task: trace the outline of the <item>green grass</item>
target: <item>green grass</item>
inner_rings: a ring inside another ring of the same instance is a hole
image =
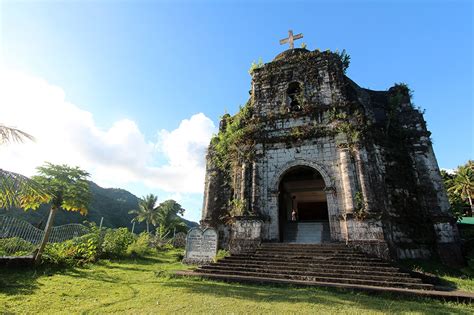
[[[174,270],[189,268],[176,261],[177,251],[168,251],[145,259],[105,260],[95,264],[79,268],[54,269],[42,267],[36,269],[0,270],[0,314],[19,313],[119,313],[212,313],[216,314],[243,313],[298,313],[302,314],[317,313],[388,313],[471,314],[472,308],[468,305],[425,299],[405,299],[390,295],[373,295],[329,289],[284,287],[280,286],[264,286],[216,282],[192,278],[181,278],[172,276]]]
[[[451,287],[451,288],[469,292],[474,292],[474,271],[472,267],[468,266],[459,269],[455,269],[445,266],[440,261],[414,260],[406,260],[399,263],[402,266],[416,271],[440,277],[442,286]]]

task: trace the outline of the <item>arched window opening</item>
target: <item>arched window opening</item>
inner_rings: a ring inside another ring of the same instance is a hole
[[[288,102],[289,108],[288,106],[289,111],[297,111],[301,110],[301,106],[299,98],[301,97],[302,91],[301,84],[298,82],[291,82],[288,87],[287,90],[287,94]]]

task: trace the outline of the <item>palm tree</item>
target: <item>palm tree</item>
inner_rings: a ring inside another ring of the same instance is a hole
[[[50,201],[51,197],[44,189],[43,187],[33,180],[25,176],[13,172],[0,169],[0,208],[5,208],[7,209],[15,207],[26,209],[31,208],[35,209],[34,205],[38,205],[42,203],[46,203]]]
[[[149,228],[150,224],[156,225],[157,221],[157,208],[156,206],[158,197],[152,194],[143,197],[139,201],[138,205],[138,209],[136,209],[129,211],[129,214],[133,214],[137,215],[132,219],[132,222],[144,222],[145,220],[148,234],[150,232]]]
[[[466,165],[459,166],[454,177],[451,181],[450,186],[451,186],[448,191],[458,195],[465,200],[467,199],[469,203],[471,211],[471,217],[474,210],[473,200],[474,190],[474,161],[469,160]]]
[[[24,139],[34,140],[34,137],[27,133],[19,129],[1,124],[0,125],[0,145],[1,145],[12,142],[23,142]]]
[[[28,205],[35,204],[46,203],[52,198],[43,188],[34,181],[20,174],[1,169],[0,170],[0,208],[10,208],[15,207],[24,208],[28,208]],[[0,124],[0,145],[4,145],[13,142],[22,142],[25,140],[34,140],[34,137],[27,133],[16,128],[5,126],[7,125]]]
[[[159,226],[159,236],[162,238],[166,236],[166,234],[175,229],[181,231],[187,231],[187,226],[183,220],[177,214],[183,214],[185,210],[181,206],[180,204],[173,200],[167,200],[160,204],[158,208],[157,223]]]

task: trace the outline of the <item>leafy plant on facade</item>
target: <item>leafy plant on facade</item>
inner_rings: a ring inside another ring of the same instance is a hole
[[[350,64],[350,60],[351,58],[349,54],[348,55],[345,49],[343,49],[342,52],[339,53],[337,50],[336,53],[339,57],[341,61],[342,65],[342,68],[344,72],[345,73]]]
[[[367,125],[364,119],[364,117],[360,110],[356,109],[350,115],[346,110],[342,110],[337,108],[332,108],[328,113],[329,123],[333,125],[334,130],[339,133],[345,134],[347,139],[348,145],[351,147],[361,140],[367,129]]]
[[[245,205],[244,201],[238,198],[237,198],[230,200],[230,205],[229,205],[231,210],[230,211],[231,216],[235,217],[236,216],[240,216],[245,215]]]
[[[357,191],[355,194],[354,199],[355,205],[354,210],[354,214],[357,219],[362,220],[366,217],[368,213],[367,214],[366,206],[364,200],[363,195],[361,191]]]
[[[264,64],[261,57],[258,60],[258,62],[253,61],[251,64],[250,69],[249,68],[248,72],[251,76],[255,70],[260,68],[264,66]]]
[[[258,129],[258,122],[253,120],[253,104],[249,101],[245,106],[241,107],[239,111],[235,116],[225,115],[223,118],[223,122],[225,126],[211,141],[214,151],[213,162],[222,170],[228,172],[232,167],[231,162],[242,158],[247,159],[251,158],[252,148],[254,141],[254,136]]]

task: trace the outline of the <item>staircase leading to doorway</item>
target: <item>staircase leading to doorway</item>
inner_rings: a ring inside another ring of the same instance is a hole
[[[288,243],[309,244],[318,244],[330,241],[330,231],[328,222],[304,222],[287,222],[284,229],[283,240]]]
[[[207,278],[241,282],[272,283],[283,283],[303,285],[316,285],[351,288],[356,289],[369,288],[382,288],[422,290],[432,290],[434,285],[422,283],[421,279],[415,278],[384,261],[380,259],[367,256],[340,243],[306,244],[271,243],[262,243],[255,252],[238,255],[233,255],[220,260],[216,263],[202,266],[193,271],[184,271],[179,274],[201,276]]]

